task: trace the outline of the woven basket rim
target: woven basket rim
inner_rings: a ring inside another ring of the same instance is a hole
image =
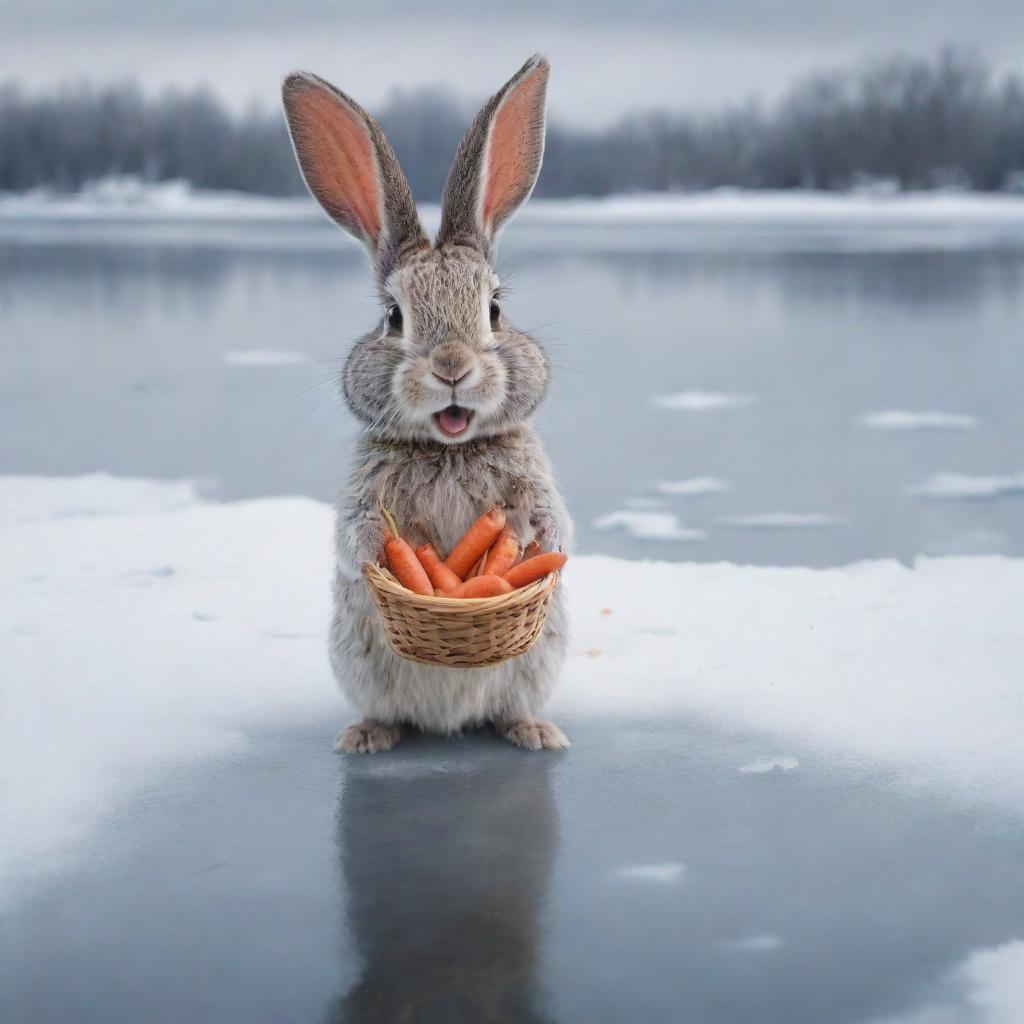
[[[418,595],[410,591],[399,583],[390,571],[374,563],[368,563],[361,569],[368,584],[380,590],[388,592],[398,599],[410,605],[429,611],[443,610],[448,614],[461,612],[472,613],[485,609],[494,610],[504,607],[530,603],[545,592],[553,590],[559,579],[559,570],[550,572],[540,579],[509,593],[490,597],[472,598],[456,598]]]

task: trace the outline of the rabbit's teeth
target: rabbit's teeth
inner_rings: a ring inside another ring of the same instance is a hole
[[[435,415],[434,418],[439,428],[444,434],[454,437],[460,435],[468,429],[473,413],[472,411],[456,405],[451,405]]]

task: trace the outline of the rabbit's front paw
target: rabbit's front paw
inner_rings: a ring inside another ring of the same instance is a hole
[[[386,725],[371,719],[368,719],[348,727],[337,736],[335,743],[335,751],[339,753],[374,753],[390,750],[400,739],[399,727]]]
[[[529,717],[526,717],[496,724],[498,734],[511,743],[530,751],[567,749],[571,744],[567,737],[555,723]]]

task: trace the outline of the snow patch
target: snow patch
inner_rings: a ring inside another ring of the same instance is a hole
[[[630,866],[619,868],[616,873],[619,877],[639,881],[660,884],[673,884],[682,878],[686,870],[686,865],[676,862],[640,865]]]
[[[873,430],[890,433],[925,431],[968,431],[976,429],[978,425],[978,419],[971,415],[931,411],[884,410],[865,414],[855,421],[860,425]]]
[[[1009,475],[976,476],[941,471],[930,476],[922,483],[906,488],[906,493],[911,496],[931,500],[984,500],[1024,494],[1024,473]]]
[[[706,412],[746,406],[756,401],[756,397],[748,394],[694,390],[686,391],[658,396],[653,399],[655,405],[673,410],[691,412]]]
[[[892,228],[1007,227],[1024,226],[1024,197],[1003,193],[974,193],[961,190],[904,192],[784,190],[720,188],[701,192],[616,195],[601,198],[535,199],[518,216],[518,224],[563,225],[743,225],[794,228],[819,227]],[[318,221],[328,228],[326,219],[308,196],[276,197],[226,190],[198,189],[183,180],[149,181],[130,175],[104,177],[83,187],[78,193],[69,194],[43,188],[20,193],[0,193],[0,216],[6,219],[206,219]],[[437,204],[421,204],[420,211],[426,227],[433,229],[440,218]]]
[[[845,520],[841,517],[823,513],[798,513],[779,511],[779,512],[721,517],[719,522],[727,526],[739,529],[759,530],[821,528],[843,525]]]
[[[72,479],[0,477],[0,624],[4,843],[0,845],[0,900],[26,894],[30,879],[68,867],[102,819],[169,769],[243,749],[251,733],[314,721],[342,726],[353,714],[336,691],[325,658],[332,555],[332,513],[327,505],[298,497],[218,504],[201,499],[191,485],[90,476]],[[913,569],[888,560],[826,570],[630,561],[598,556],[574,556],[566,573],[573,614],[574,650],[600,650],[601,657],[570,658],[549,710],[552,716],[689,718],[726,729],[762,733],[776,749],[814,749],[834,761],[883,766],[911,786],[928,786],[953,798],[1024,810],[1024,749],[1019,735],[1024,706],[1019,667],[1024,660],[1024,620],[1017,612],[1024,589],[1024,561],[999,556],[917,560]]]
[[[796,770],[799,766],[798,758],[786,755],[767,759],[742,766],[738,769],[741,773],[756,774],[762,774],[772,772],[777,770],[787,772]]]
[[[222,359],[225,364],[234,366],[257,367],[304,364],[310,361],[309,355],[295,351],[260,349],[249,349],[247,350],[229,350],[224,353]]]
[[[636,539],[658,541],[697,541],[705,539],[706,535],[703,530],[683,526],[675,514],[665,511],[630,509],[611,513],[592,521],[593,528],[601,531],[623,529]]]
[[[940,986],[942,993],[924,1006],[908,1013],[875,1021],[874,1024],[1020,1024],[1024,1019],[1024,941],[1015,940],[993,948],[975,951],[951,971]]]
[[[694,497],[722,493],[731,489],[730,482],[719,478],[704,476],[672,481],[660,481],[655,486],[660,493],[668,495]]]
[[[784,942],[779,936],[768,933],[763,933],[732,940],[724,940],[719,943],[720,948],[730,951],[756,953],[773,951],[784,946]]]

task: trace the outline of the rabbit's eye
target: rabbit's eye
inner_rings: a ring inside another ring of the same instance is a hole
[[[497,327],[499,323],[501,314],[501,308],[499,304],[496,300],[492,299],[489,308],[490,322],[492,329]]]
[[[402,331],[403,319],[401,309],[397,304],[393,303],[388,306],[386,310],[386,321],[389,329],[396,331]]]

